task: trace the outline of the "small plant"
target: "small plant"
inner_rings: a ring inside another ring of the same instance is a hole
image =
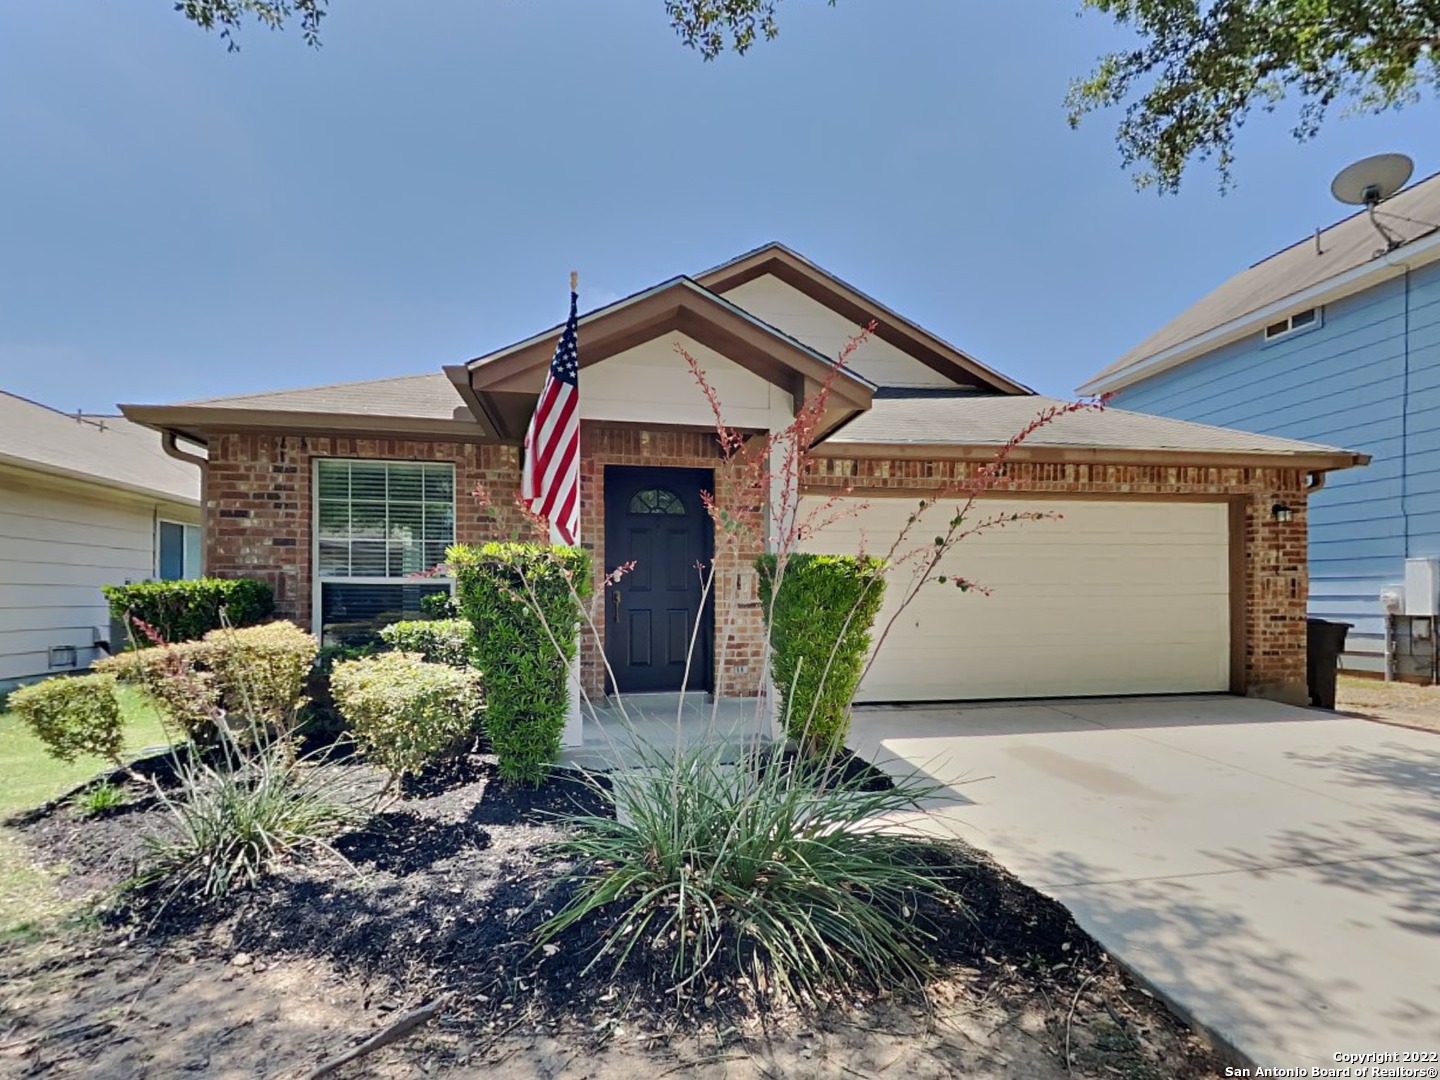
[[[497,757],[500,776],[508,781],[540,785],[557,760],[569,703],[568,682],[570,665],[575,657],[583,601],[592,590],[589,554],[578,548],[493,543],[479,547],[453,546],[446,557],[456,579],[461,611],[474,629],[473,653],[486,681],[485,732]]]
[[[84,755],[103,757],[122,768],[120,755],[124,745],[123,718],[113,674],[100,673],[56,678],[17,689],[10,694],[8,704],[44,744],[48,753],[59,761],[69,763]]]
[[[103,587],[113,617],[132,628],[134,619],[142,620],[167,642],[193,641],[222,626],[222,612],[232,626],[247,626],[264,622],[274,611],[273,590],[263,582],[247,579],[202,578],[190,580],[158,581]],[[115,642],[117,651],[124,642]]]
[[[826,756],[842,748],[849,733],[851,705],[870,648],[871,631],[885,595],[884,560],[875,558],[792,553],[782,561],[774,554],[760,556],[756,561],[760,594],[770,638],[773,675],[779,700],[780,716],[787,735],[812,753]]]
[[[617,969],[636,948],[668,950],[676,989],[697,988],[738,970],[751,974],[753,984],[801,997],[861,984],[876,989],[916,983],[930,970],[929,935],[916,915],[920,903],[960,906],[945,883],[946,871],[930,855],[936,843],[875,822],[880,815],[909,810],[934,787],[906,778],[889,790],[865,791],[862,779],[846,779],[833,759],[788,761],[772,750],[739,767],[727,763],[724,747],[711,744],[666,753],[637,742],[638,769],[614,775],[612,788],[591,780],[596,794],[616,811],[612,817],[578,816],[566,819],[575,835],[558,846],[560,854],[578,860],[575,898],[541,928],[542,945],[582,920],[606,914],[615,926],[590,964],[611,956]]]
[[[331,691],[338,708],[366,755],[390,771],[392,781],[456,752],[475,734],[481,701],[479,673],[443,664],[429,663],[416,654],[393,652],[336,664],[331,674]]]
[[[472,628],[467,620],[456,618],[402,621],[384,627],[380,632],[380,637],[389,648],[402,652],[419,654],[428,662],[463,668],[471,668]]]
[[[129,799],[126,789],[106,779],[87,788],[73,798],[72,803],[77,813],[84,817],[95,817],[128,804]]]
[[[284,747],[275,741],[242,755],[229,736],[223,736],[225,750],[218,763],[208,762],[203,755],[191,753],[179,757],[179,793],[157,792],[170,816],[161,831],[145,836],[144,851],[136,875],[126,883],[128,888],[161,892],[166,902],[180,895],[207,903],[222,900],[236,890],[254,885],[289,854],[306,850],[328,850],[328,839],[345,827],[360,823],[370,812],[370,801],[339,769],[325,765],[292,764]]]

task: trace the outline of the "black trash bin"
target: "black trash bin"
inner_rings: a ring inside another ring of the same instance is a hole
[[[1344,650],[1347,633],[1353,624],[1310,618],[1307,622],[1307,682],[1311,705],[1334,710],[1336,701],[1337,674],[1339,657]]]

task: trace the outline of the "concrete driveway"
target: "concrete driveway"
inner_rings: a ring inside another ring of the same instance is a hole
[[[1092,699],[980,706],[866,707],[856,710],[852,747],[894,773],[916,768],[948,786],[947,799],[928,807],[927,822],[988,851],[1023,880],[1064,903],[1088,932],[1181,1008],[1261,1066],[1335,1066],[1334,1054],[1408,1049],[1440,1052],[1440,736],[1255,699],[1207,697]]]

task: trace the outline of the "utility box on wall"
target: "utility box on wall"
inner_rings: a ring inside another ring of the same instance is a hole
[[[1440,615],[1440,557],[1407,558],[1403,593],[1404,603],[1404,614],[1411,616],[1423,616],[1432,617]]]

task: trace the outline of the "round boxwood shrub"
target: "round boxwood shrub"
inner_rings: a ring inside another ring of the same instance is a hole
[[[466,669],[472,665],[471,648],[472,630],[469,622],[459,618],[399,621],[382,628],[379,633],[386,646],[396,651],[420,654],[428,662],[445,664]]]
[[[877,558],[796,553],[788,555],[781,569],[777,556],[769,553],[758,557],[759,590],[770,638],[772,669],[782,722],[788,736],[813,753],[828,754],[842,748],[849,731],[851,706],[871,643],[871,632],[885,595],[884,560]]]
[[[577,648],[577,629],[582,613],[580,604],[591,591],[589,555],[580,548],[494,542],[479,547],[452,547],[446,557],[456,579],[459,608],[474,630],[473,654],[484,678],[486,695],[485,732],[498,759],[499,773],[507,781],[540,784],[557,761],[569,702],[568,673]]]
[[[395,777],[416,771],[461,749],[475,730],[481,699],[478,672],[425,661],[417,654],[389,652],[369,657],[336,663],[330,675],[331,691],[340,713],[344,717],[365,754],[386,768]]]
[[[17,713],[44,745],[52,757],[68,764],[84,754],[104,757],[119,765],[124,742],[122,711],[116,693],[116,678],[104,673],[55,678],[20,688],[9,694],[8,707]]]

